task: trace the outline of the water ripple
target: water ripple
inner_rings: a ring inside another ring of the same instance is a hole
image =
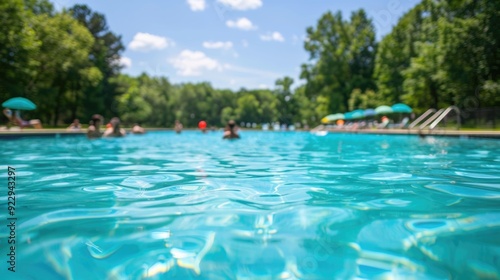
[[[455,278],[474,279],[500,278],[499,259],[500,214],[498,204],[500,197],[499,173],[500,143],[495,140],[474,140],[453,138],[342,134],[329,134],[319,137],[311,133],[265,132],[242,131],[242,140],[223,141],[219,132],[202,133],[187,130],[181,134],[161,132],[119,139],[99,139],[90,141],[82,136],[35,139],[1,140],[4,149],[0,152],[1,169],[16,167],[17,231],[17,265],[27,268],[17,272],[19,279],[352,279],[394,278],[447,279]],[[0,219],[7,220],[8,211],[0,211]],[[0,231],[0,238],[7,238],[7,231]],[[7,193],[0,193],[2,201],[7,201]],[[8,178],[7,172],[0,172],[0,178]]]
[[[492,199],[500,199],[500,191],[494,191],[460,185],[444,184],[431,184],[431,185],[424,186],[429,189],[456,196],[471,198]]]

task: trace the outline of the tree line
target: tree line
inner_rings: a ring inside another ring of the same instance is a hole
[[[154,77],[144,74],[134,77],[121,73],[120,56],[125,49],[120,37],[109,29],[104,15],[92,10],[85,5],[77,5],[58,12],[48,0],[11,0],[0,2],[0,102],[15,96],[26,96],[38,105],[35,117],[52,126],[68,124],[75,118],[86,120],[94,113],[100,113],[108,119],[117,115],[126,123],[139,122],[146,126],[171,127],[177,118],[187,126],[195,126],[201,118],[211,125],[221,126],[230,119],[250,123],[276,123],[314,125],[327,114],[374,107],[402,102],[412,106],[418,114],[429,108],[439,108],[455,105],[461,108],[474,107],[500,107],[500,1],[489,0],[423,0],[400,18],[390,33],[377,43],[374,23],[361,8],[346,18],[339,12],[326,12],[315,25],[307,28],[304,48],[311,58],[301,66],[300,78],[306,83],[293,88],[294,80],[288,76],[276,80],[274,89],[242,89],[236,91],[214,88],[208,83],[171,84],[167,77]]]

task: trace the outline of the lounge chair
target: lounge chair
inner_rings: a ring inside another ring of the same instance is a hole
[[[22,129],[22,128],[27,127],[31,127],[39,129],[42,129],[41,121],[37,119],[29,120],[30,121],[23,120],[20,116],[19,110],[13,115],[11,110],[9,109],[4,109],[3,111],[4,115],[8,118],[10,123],[11,123],[15,126],[17,126]]]
[[[377,128],[380,129],[384,129],[389,127],[390,121],[388,118],[386,118],[379,124],[377,124]]]
[[[404,129],[404,128],[408,128],[409,124],[409,119],[410,118],[406,117],[400,122],[402,123],[397,124],[397,128]]]
[[[406,117],[400,122],[402,123],[395,124],[388,126],[391,128],[396,128],[401,129],[408,128],[409,124],[409,119],[410,118]]]

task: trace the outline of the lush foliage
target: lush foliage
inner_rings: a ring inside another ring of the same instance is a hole
[[[296,87],[291,77],[278,78],[272,90],[239,90],[215,89],[208,83],[171,84],[167,77],[152,77],[145,74],[135,77],[121,74],[118,61],[124,48],[120,36],[110,31],[104,16],[84,5],[78,5],[57,13],[48,0],[11,0],[0,2],[0,102],[15,96],[29,97],[39,108],[28,117],[40,118],[44,124],[61,125],[69,123],[76,117],[86,122],[93,113],[103,114],[107,119],[117,115],[128,124],[137,122],[147,126],[170,127],[177,118],[186,126],[193,127],[203,118],[210,125],[221,126],[230,119],[248,123],[295,123],[314,125],[326,114],[369,108],[401,102],[407,103],[419,113],[431,107],[438,108],[453,105],[463,108],[500,106],[500,1],[486,0],[424,0],[402,16],[391,32],[377,43],[372,21],[363,10],[354,11],[347,19],[340,13],[325,12],[315,25],[306,29],[307,37],[303,46],[311,58],[302,65],[301,79],[306,83]]]
[[[440,1],[424,0],[402,17],[392,32],[381,41],[376,58],[375,77],[381,99],[387,103],[403,101],[421,111],[431,107],[435,108],[453,105],[463,108],[500,106],[500,50],[499,46],[500,34],[500,2],[484,0],[456,0]]]

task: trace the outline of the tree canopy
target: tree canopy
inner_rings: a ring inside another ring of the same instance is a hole
[[[276,80],[274,88],[253,90],[243,88],[239,90],[215,89],[208,82],[198,83],[172,84],[167,77],[152,77],[145,73],[135,77],[121,73],[120,57],[125,48],[119,35],[111,31],[104,15],[85,5],[76,5],[66,10],[56,11],[48,0],[11,0],[0,2],[0,101],[17,96],[24,96],[34,101],[39,106],[32,116],[41,119],[43,123],[58,126],[70,123],[75,117],[87,121],[92,114],[99,113],[108,119],[118,115],[126,124],[139,123],[147,126],[170,127],[178,119],[188,127],[194,127],[202,118],[210,125],[221,126],[231,119],[245,123],[272,123],[315,125],[324,115],[403,102],[413,107],[417,113],[430,108],[440,108],[451,105],[461,107],[500,107],[500,1],[484,0],[423,0],[402,16],[392,30],[377,43],[374,24],[363,9],[354,11],[347,18],[339,12],[326,11],[315,25],[307,28],[304,48],[310,58],[301,65],[300,82],[285,76]]]

